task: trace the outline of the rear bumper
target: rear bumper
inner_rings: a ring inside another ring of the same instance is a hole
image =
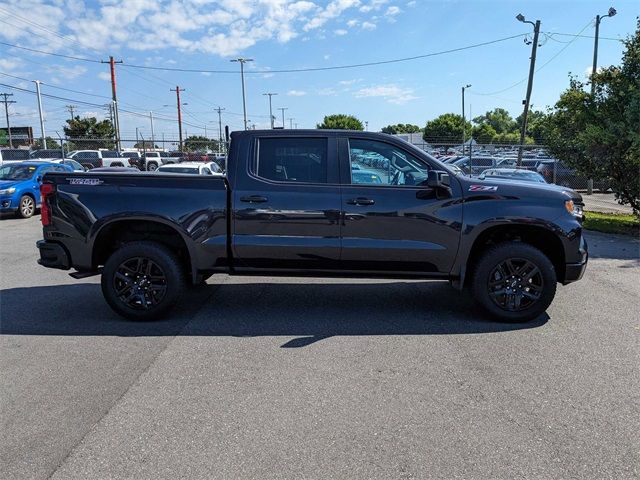
[[[40,253],[40,258],[37,260],[38,264],[48,268],[53,268],[66,270],[70,269],[71,262],[68,254],[64,248],[59,244],[43,240],[39,240],[36,245]]]

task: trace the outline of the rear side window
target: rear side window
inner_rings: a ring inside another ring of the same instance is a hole
[[[261,138],[258,144],[257,164],[255,173],[260,177],[273,181],[303,183],[327,183],[328,146],[326,138]]]

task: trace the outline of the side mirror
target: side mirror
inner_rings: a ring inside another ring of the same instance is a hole
[[[446,172],[434,170],[429,170],[427,178],[427,186],[431,188],[442,188],[440,187],[448,188],[450,185],[450,181],[449,176]]]

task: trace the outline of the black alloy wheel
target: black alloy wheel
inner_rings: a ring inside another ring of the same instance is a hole
[[[502,262],[493,269],[489,277],[489,294],[491,298],[499,307],[508,311],[516,312],[525,310],[529,308],[540,299],[544,286],[544,281],[540,269],[532,262],[526,259],[518,258],[512,258]]]
[[[167,288],[167,281],[165,273],[161,267],[149,258],[141,257],[134,257],[126,260],[117,267],[115,275],[113,279],[114,283],[114,288],[119,300],[124,304],[133,309],[140,310],[148,310],[160,304],[164,298]]]
[[[498,320],[510,322],[525,322],[536,318],[545,312],[551,303],[555,295],[557,280],[554,265],[544,253],[532,245],[522,242],[512,241],[493,245],[483,252],[471,270],[471,290],[476,301],[486,310]]]

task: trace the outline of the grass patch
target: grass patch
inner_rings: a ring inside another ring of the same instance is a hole
[[[583,226],[586,229],[607,233],[633,235],[638,236],[640,233],[640,219],[632,214],[622,214],[604,213],[585,211],[585,220]]]

